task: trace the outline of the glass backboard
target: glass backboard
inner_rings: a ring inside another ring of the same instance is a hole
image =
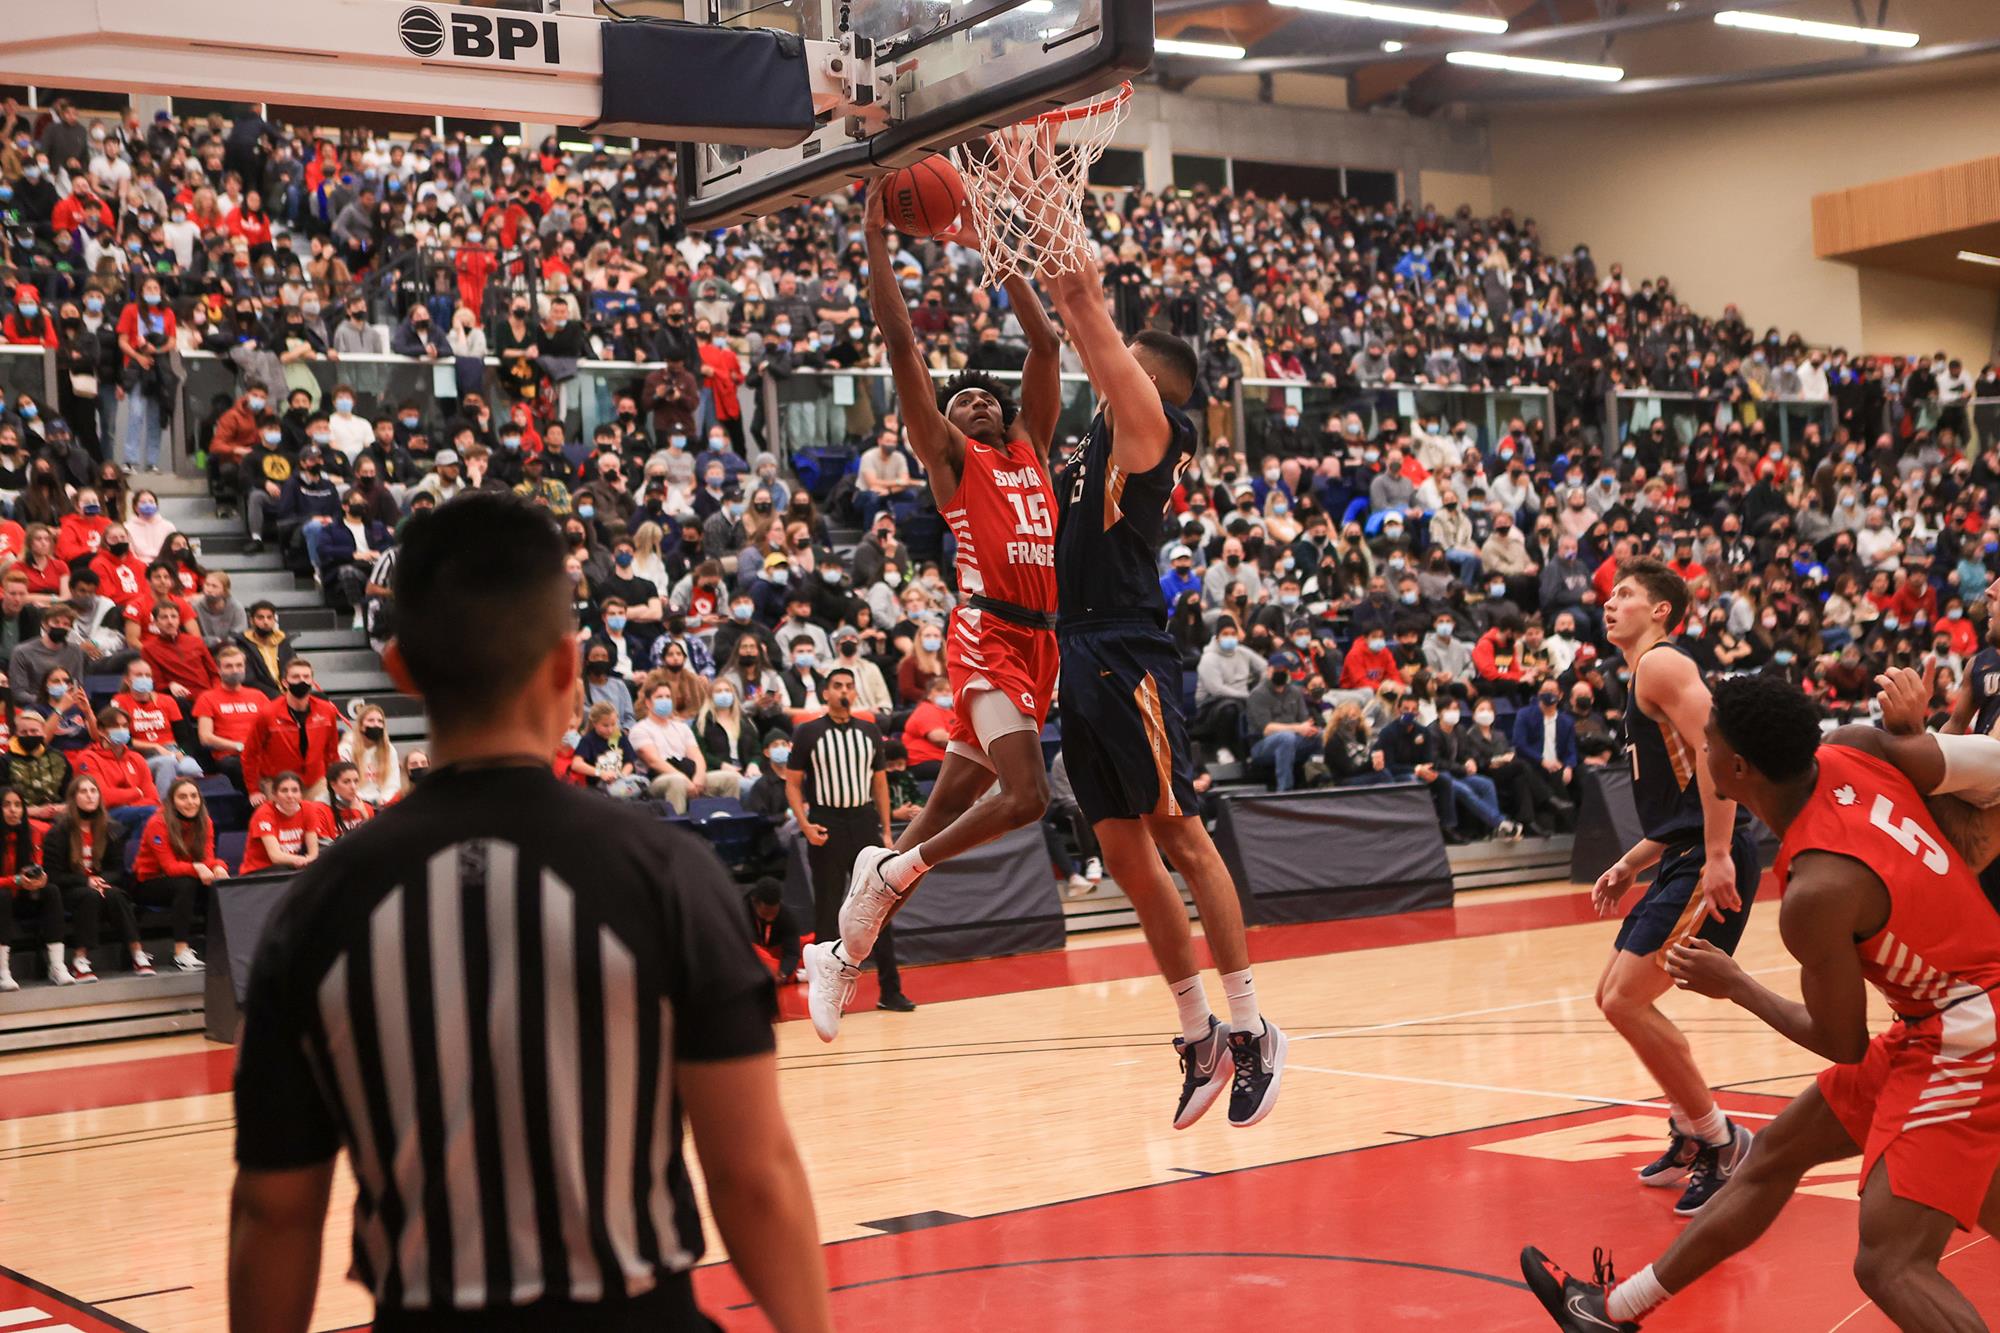
[[[882,169],[903,166],[995,128],[1103,92],[1151,64],[1153,43],[1153,0],[821,0],[691,0],[687,12],[720,26],[779,28],[812,40],[836,40],[847,31],[875,42],[878,74],[893,74],[885,104],[890,120],[874,127],[840,116],[824,117],[804,142],[783,149],[686,144],[679,155],[682,216],[690,223],[713,227],[733,224],[815,198]]]

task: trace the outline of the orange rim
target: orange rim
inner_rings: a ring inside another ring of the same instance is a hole
[[[1073,106],[1060,108],[1028,118],[1022,124],[1062,124],[1090,118],[1114,110],[1130,99],[1134,90],[1131,81],[1126,81],[1113,91],[1089,102]]]

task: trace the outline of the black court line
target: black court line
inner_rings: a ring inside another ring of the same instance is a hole
[[[862,1222],[857,1225],[888,1234],[905,1234],[916,1231],[973,1220],[967,1216],[939,1210],[928,1210],[875,1221]]]
[[[129,1135],[150,1133],[157,1129],[188,1128],[226,1125],[233,1124],[233,1117],[220,1119],[185,1122],[170,1126],[155,1126],[85,1135],[79,1135],[57,1140],[15,1144],[0,1150],[0,1161],[7,1160],[9,1154],[37,1148],[52,1147],[56,1148],[87,1143],[96,1140],[119,1138]]]
[[[92,1303],[97,1306],[101,1306],[165,1294],[173,1294],[196,1289],[191,1284],[179,1287],[155,1290],[108,1298],[100,1298]]]
[[[168,1133],[110,1143],[88,1143],[36,1152],[24,1153],[16,1156],[0,1157],[0,1162],[17,1161],[111,1147],[132,1146],[210,1134],[229,1132],[229,1124],[216,1127],[195,1129],[180,1133]]]
[[[1816,1070],[1793,1074],[1777,1075],[1740,1081],[1733,1083],[1714,1086],[1714,1091],[1733,1091],[1752,1088],[1762,1084],[1804,1078],[1815,1078],[1820,1071]],[[1752,1093],[1758,1096],[1779,1096],[1774,1093]]]
[[[57,1313],[81,1313],[98,1319],[122,1333],[146,1333],[146,1331],[90,1304],[12,1269],[0,1265],[0,1274],[68,1308]]]
[[[1206,1178],[1216,1173],[1213,1172],[1183,1167],[1170,1167],[1169,1170],[1177,1173],[1181,1173],[1196,1178]]]
[[[1143,1260],[1213,1258],[1341,1263],[1386,1267],[1462,1277],[1522,1291],[1530,1290],[1524,1282],[1474,1270],[1366,1256],[1250,1251],[1169,1251],[1161,1252],[1057,1257],[1001,1262],[924,1271],[831,1286],[828,1294],[922,1279],[1035,1267]],[[733,1312],[756,1308],[754,1301],[725,1307]]]
[[[1393,1130],[1385,1130],[1380,1132],[1406,1140],[1415,1141],[1426,1140],[1434,1136],[1419,1133]]]

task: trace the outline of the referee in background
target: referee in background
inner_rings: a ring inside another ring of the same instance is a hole
[[[815,938],[822,941],[840,937],[839,914],[857,854],[866,847],[893,846],[891,810],[882,736],[874,723],[852,715],[857,691],[855,673],[844,667],[827,672],[821,692],[827,711],[794,731],[786,780],[790,808],[809,846],[808,857],[813,886]],[[878,1008],[907,1013],[917,1006],[902,993],[891,925],[885,925],[872,956],[877,963],[879,990]]]
[[[739,896],[706,846],[634,810],[555,780],[549,760],[568,721],[579,668],[561,538],[547,514],[513,497],[479,493],[410,523],[396,574],[400,630],[385,659],[400,688],[423,697],[433,738],[430,777],[405,800],[336,844],[287,889],[255,957],[235,1086],[238,1172],[230,1211],[230,1316],[235,1333],[304,1333],[313,1310],[325,1214],[337,1151],[346,1146],[356,1181],[352,1273],[374,1292],[376,1330],[711,1330],[694,1299],[690,1273],[705,1245],[681,1145],[684,1110],[717,1224],[739,1275],[778,1330],[829,1329],[823,1265],[808,1185],[779,1104],[775,1075],[772,979],[753,954]]]

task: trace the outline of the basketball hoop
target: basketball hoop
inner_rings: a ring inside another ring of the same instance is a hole
[[[1082,204],[1091,165],[1099,160],[1128,111],[1134,87],[1128,82],[1095,99],[1035,116],[953,149],[951,156],[965,184],[967,216],[976,231],[988,283],[999,284],[1016,275],[1047,276],[1078,271],[1094,246],[1083,219]]]

